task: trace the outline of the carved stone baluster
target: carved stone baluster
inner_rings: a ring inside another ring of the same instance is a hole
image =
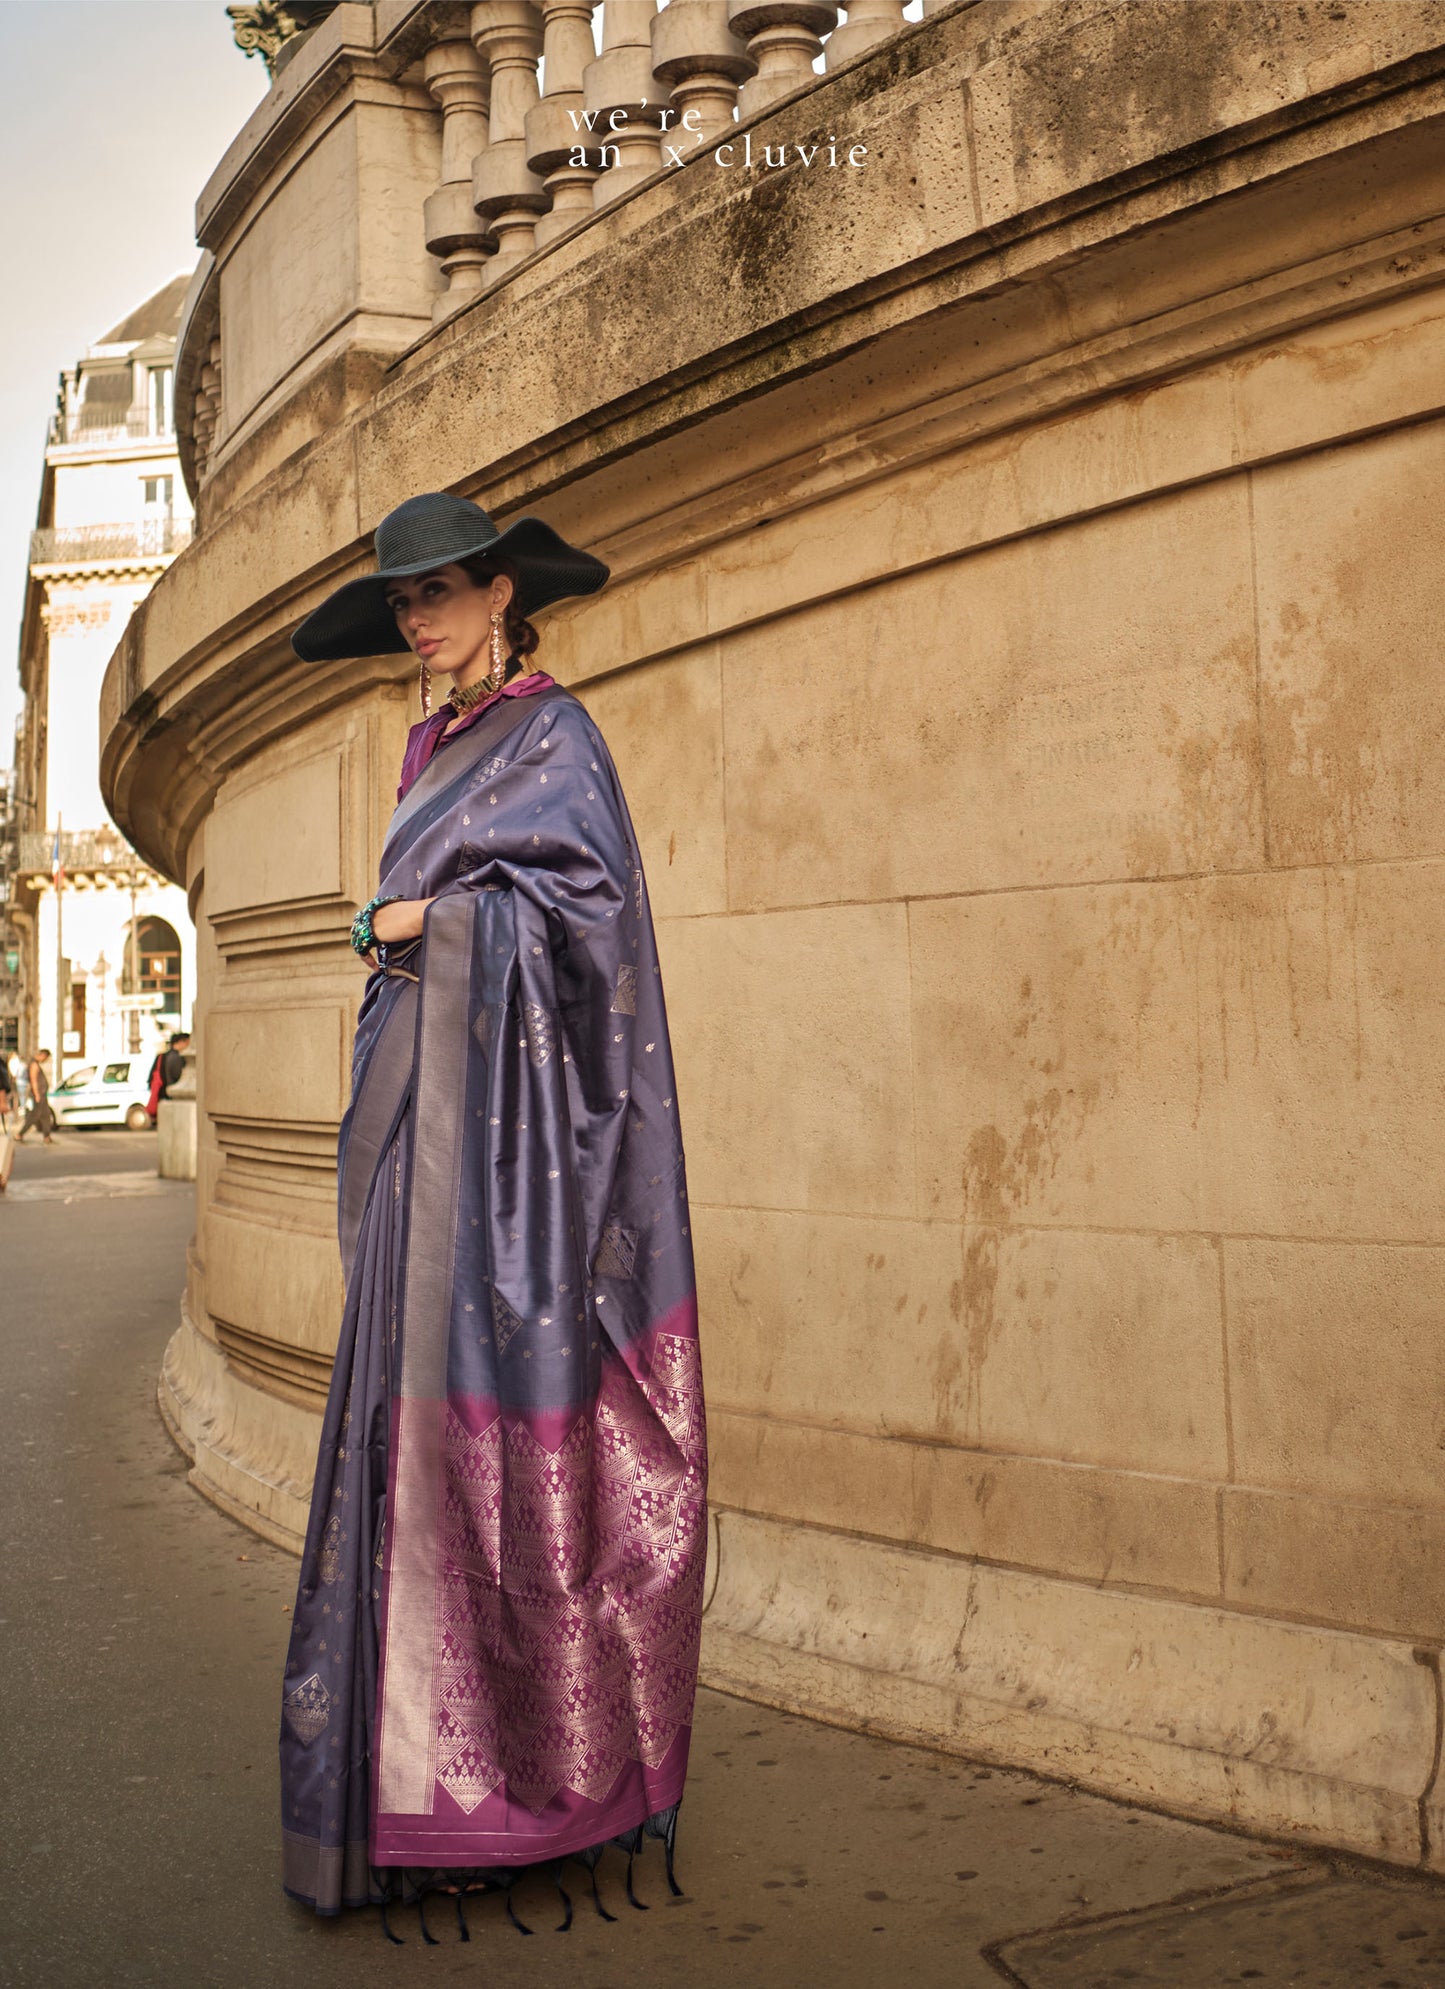
[[[828,38],[825,53],[825,70],[831,72],[881,41],[891,38],[906,25],[903,14],[904,0],[854,0],[848,5],[845,0],[847,18]]]
[[[746,120],[777,100],[817,80],[812,66],[822,49],[821,36],[835,28],[839,8],[822,0],[728,0],[729,23],[735,32],[747,38],[748,53],[757,66],[755,75],[743,85],[739,95],[739,114]]]
[[[473,162],[473,201],[476,212],[486,218],[500,246],[483,270],[483,284],[488,287],[533,252],[536,217],[546,209],[548,197],[543,182],[527,165],[526,116],[539,103],[537,67],[542,48],[543,17],[530,0],[477,0],[470,17],[472,39],[491,71],[489,142]]]
[[[423,62],[426,86],[442,110],[442,155],[441,184],[425,201],[424,219],[427,251],[438,257],[447,287],[434,299],[434,318],[445,318],[484,288],[484,261],[496,242],[473,207],[472,161],[487,146],[488,72],[470,40],[449,39],[428,48]]]
[[[206,361],[200,369],[194,407],[193,436],[197,478],[202,476],[211,453],[220,415],[221,387],[221,340],[218,332],[210,339]]]
[[[669,121],[663,140],[683,155],[733,127],[739,84],[754,75],[758,66],[729,25],[726,0],[670,0],[652,22],[653,75],[669,86],[677,116]]]
[[[197,388],[193,403],[192,443],[194,472],[197,482],[204,478],[214,425],[207,422],[205,395]]]
[[[656,0],[604,0],[602,52],[584,69],[583,88],[585,110],[597,113],[593,127],[597,142],[606,148],[607,165],[593,184],[593,202],[597,209],[611,203],[661,168],[661,114],[668,102],[667,86],[653,78],[651,28],[657,12]]]
[[[542,176],[551,206],[536,220],[535,241],[539,248],[593,212],[592,186],[601,168],[601,153],[583,121],[582,73],[596,55],[591,23],[594,7],[590,0],[541,0],[544,17],[543,96],[525,118],[526,162],[532,172]]]

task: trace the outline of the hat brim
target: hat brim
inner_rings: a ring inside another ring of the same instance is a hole
[[[407,652],[409,646],[385,597],[388,584],[480,553],[502,553],[517,563],[519,578],[514,600],[521,615],[530,617],[561,598],[597,592],[611,575],[607,563],[569,544],[545,520],[524,516],[492,539],[426,559],[382,569],[344,584],[301,621],[290,640],[294,653],[304,661],[342,660],[353,657]]]

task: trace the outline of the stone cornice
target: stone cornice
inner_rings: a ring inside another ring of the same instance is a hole
[[[420,60],[429,46],[448,39],[470,40],[471,0],[378,0],[375,9],[375,44],[389,74],[399,76]]]

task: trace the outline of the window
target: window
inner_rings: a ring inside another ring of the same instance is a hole
[[[173,368],[169,366],[149,367],[149,399],[150,429],[153,434],[169,434],[173,427]]]
[[[148,508],[159,508],[169,511],[173,508],[173,477],[168,475],[163,477],[150,477],[145,479],[145,503]]]
[[[159,995],[163,998],[156,1004],[160,1013],[179,1016],[182,997],[180,940],[169,922],[155,917],[143,917],[138,921],[135,952],[139,976],[139,989],[133,987],[132,966],[133,951],[128,937],[122,982],[123,992]]]
[[[109,1084],[129,1084],[131,1065],[129,1060],[109,1064],[104,1068],[103,1082]]]

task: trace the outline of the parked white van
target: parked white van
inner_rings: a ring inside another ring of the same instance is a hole
[[[147,1108],[149,1089],[147,1078],[154,1057],[136,1056],[97,1066],[83,1066],[50,1090],[49,1097],[58,1130],[120,1124],[131,1130],[144,1130],[153,1126]]]

